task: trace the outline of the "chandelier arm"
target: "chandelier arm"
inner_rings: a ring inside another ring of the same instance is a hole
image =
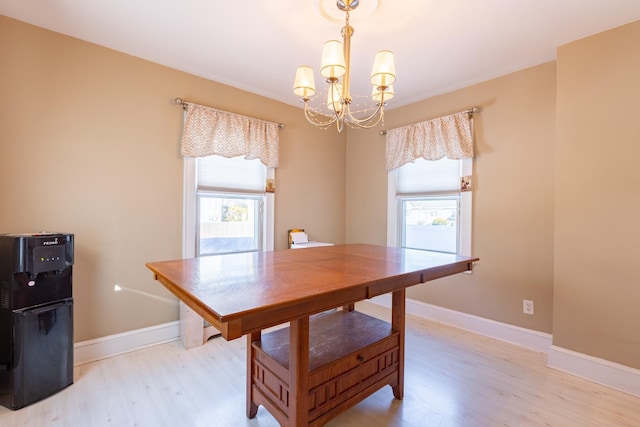
[[[304,104],[304,112],[306,120],[311,124],[317,127],[324,128],[328,127],[338,120],[337,116],[332,117],[330,120],[324,121],[319,120],[315,117],[321,114],[314,114],[312,109],[309,108],[308,99],[307,100],[303,100]],[[327,117],[329,116],[324,116]]]
[[[337,111],[336,114],[336,122],[337,130],[339,133],[343,131],[344,125],[345,110],[346,110],[345,106],[343,106],[342,110],[338,113]]]
[[[346,116],[348,118],[347,122],[355,125],[362,128],[368,128],[373,127],[380,123],[383,119],[384,113],[384,105],[381,101],[378,105],[376,109],[372,114],[365,118],[359,119],[353,116],[349,107]],[[370,122],[375,119],[375,122],[372,123]]]
[[[341,110],[338,112],[334,111],[335,114],[336,126],[338,133],[341,133],[344,127],[345,117],[345,113],[348,107],[348,105],[341,104]]]

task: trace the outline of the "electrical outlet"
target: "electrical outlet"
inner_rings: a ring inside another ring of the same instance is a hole
[[[523,300],[523,313],[525,314],[534,315],[534,302],[530,300]]]

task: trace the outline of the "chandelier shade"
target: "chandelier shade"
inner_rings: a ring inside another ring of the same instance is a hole
[[[293,90],[295,94],[303,99],[308,99],[315,94],[315,88],[313,72],[312,68],[308,66],[301,66],[297,69],[296,73]]]
[[[377,53],[374,59],[371,76],[371,84],[375,87],[384,87],[392,85],[396,80],[394,59],[392,51],[386,50],[382,50]]]
[[[374,86],[372,89],[372,99],[377,102],[380,103],[384,95],[384,100],[387,101],[393,98],[394,94],[393,84],[385,87],[385,89],[381,90],[381,89]]]
[[[343,40],[330,40],[325,43],[322,52],[320,74],[328,83],[326,101],[321,103],[321,110],[311,106],[312,97],[316,94],[312,67],[302,66],[297,68],[293,90],[294,94],[300,97],[304,104],[304,111],[306,119],[312,124],[318,127],[325,128],[335,123],[338,131],[342,131],[345,125],[356,128],[371,128],[383,122],[385,105],[394,95],[393,85],[396,80],[396,73],[393,53],[389,50],[381,50],[375,55],[370,78],[372,88],[371,99],[372,105],[363,107],[358,103],[354,103],[350,91],[350,59],[351,38],[355,32],[349,23],[349,12],[354,10],[359,4],[359,0],[338,0],[336,5],[339,10],[345,12],[345,25],[342,29],[341,33]],[[356,105],[353,112],[352,105]]]
[[[323,77],[328,78],[338,78],[344,75],[346,71],[345,57],[342,43],[337,40],[330,40],[325,43],[323,48],[320,72]]]
[[[333,112],[340,113],[342,109],[342,86],[338,83],[337,83],[330,86],[329,91],[327,97],[327,108]]]

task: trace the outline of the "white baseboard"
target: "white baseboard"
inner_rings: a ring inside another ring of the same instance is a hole
[[[640,397],[640,370],[632,368],[603,359],[572,351],[558,346],[553,345],[549,348],[547,360],[547,366],[606,386],[621,391]]]
[[[565,349],[552,344],[552,335],[515,326],[428,304],[416,300],[406,299],[406,312],[422,318],[453,326],[496,339],[545,353],[547,357],[547,366],[632,395],[640,396],[640,370],[584,354]],[[368,302],[391,308],[391,296],[387,294],[368,300]]]
[[[413,300],[406,299],[406,313],[453,326],[486,336],[547,354],[547,366],[633,395],[640,396],[640,370],[552,345],[552,335],[503,323]],[[114,356],[147,347],[179,339],[180,335],[179,321],[167,323],[74,344],[74,360],[76,365]],[[358,304],[375,304],[391,308],[391,296],[386,294]]]
[[[414,300],[406,299],[406,313],[430,320],[464,329],[479,334],[544,353],[552,346],[552,336],[549,334],[499,322]],[[374,298],[368,301],[390,308],[391,306],[391,294],[386,294]]]
[[[77,365],[102,359],[137,350],[143,348],[179,339],[179,320],[149,327],[81,342],[75,343],[74,348],[74,363]]]

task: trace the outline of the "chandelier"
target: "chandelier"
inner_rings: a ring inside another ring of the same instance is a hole
[[[350,92],[350,43],[354,30],[349,23],[350,12],[356,9],[359,4],[359,0],[337,0],[337,8],[346,13],[346,22],[341,31],[343,41],[335,40],[328,41],[324,44],[321,62],[320,72],[328,84],[326,104],[327,111],[314,109],[310,104],[311,98],[316,93],[312,68],[308,66],[301,66],[297,68],[293,90],[294,94],[300,96],[304,106],[304,113],[307,120],[312,124],[321,128],[327,128],[335,122],[339,133],[343,130],[345,122],[349,127],[360,128],[371,128],[377,125],[383,120],[385,103],[394,96],[393,85],[396,79],[393,53],[388,50],[379,51],[375,56],[370,79],[372,87],[372,106],[364,110],[367,115],[359,118],[354,116],[352,109],[352,98]]]

